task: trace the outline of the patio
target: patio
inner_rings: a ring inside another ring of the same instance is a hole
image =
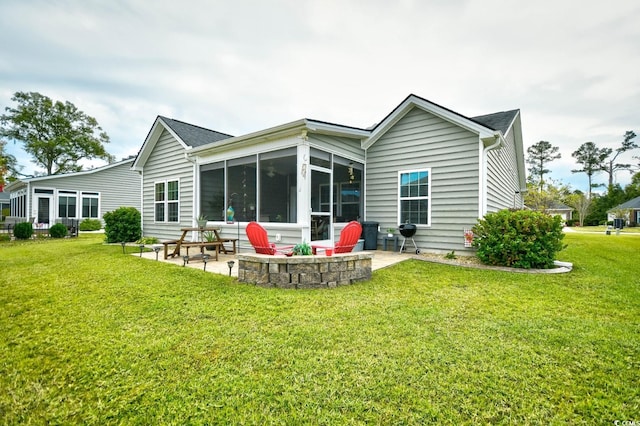
[[[365,253],[373,253],[372,264],[373,271],[416,257],[414,253],[402,253],[387,251],[378,250]],[[206,263],[206,271],[225,275],[229,275],[229,270],[228,261],[235,261],[231,271],[231,275],[237,278],[238,262],[235,255],[220,253],[218,261],[214,261],[215,253],[210,252],[211,257]],[[162,251],[161,249],[156,257],[155,251],[143,251],[141,255],[139,252],[130,254],[136,256],[155,261],[157,256],[158,261],[172,263],[176,265],[199,269],[205,269],[205,263],[199,259],[190,261],[185,265],[183,257],[170,258],[166,260],[163,259]],[[254,251],[244,250],[241,254],[250,254]],[[131,250],[131,246],[128,246],[128,250]]]

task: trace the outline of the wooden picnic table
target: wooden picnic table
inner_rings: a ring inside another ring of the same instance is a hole
[[[188,257],[188,251],[190,247],[199,247],[202,255],[206,246],[211,246],[215,247],[215,259],[218,260],[218,255],[220,251],[224,252],[226,254],[235,254],[237,239],[221,238],[219,234],[220,228],[218,227],[206,227],[202,228],[198,227],[188,227],[184,228],[181,228],[182,234],[178,239],[161,242],[164,246],[164,259],[171,257],[180,256],[180,251],[182,247],[184,247]],[[189,232],[197,233],[198,237],[198,241],[188,241],[186,238]],[[213,232],[215,239],[214,241],[204,241],[204,234],[207,232]],[[223,243],[232,243],[233,249],[228,249]],[[175,245],[173,252],[169,253],[169,245]]]

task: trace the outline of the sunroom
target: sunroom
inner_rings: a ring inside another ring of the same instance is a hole
[[[350,221],[364,219],[364,151],[360,150],[360,139],[308,132],[305,128],[296,135],[262,143],[244,144],[240,141],[230,141],[236,149],[228,150],[223,146],[195,149],[189,154],[197,164],[194,211],[199,215],[205,216],[210,224],[228,230],[231,223],[239,228],[251,221],[258,221],[278,240],[296,242],[303,240],[317,242],[334,240],[334,234]]]

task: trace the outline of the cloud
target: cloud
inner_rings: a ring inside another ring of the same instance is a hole
[[[640,30],[635,19],[640,13],[640,5],[634,0],[622,0],[613,5],[571,0],[545,0],[524,3],[493,0],[367,1],[221,1],[189,0],[181,2],[132,0],[89,2],[77,0],[35,1],[4,0],[0,5],[3,53],[0,57],[0,105],[8,105],[15,91],[38,91],[54,99],[68,100],[97,119],[111,137],[110,151],[120,157],[137,152],[155,118],[159,114],[237,135],[307,117],[365,128],[379,121],[411,92],[468,116],[521,108],[526,147],[542,139],[561,147],[563,162],[552,166],[552,178],[564,178],[571,165],[571,152],[588,139],[600,144],[616,144],[626,130],[638,130],[640,97],[639,58]]]

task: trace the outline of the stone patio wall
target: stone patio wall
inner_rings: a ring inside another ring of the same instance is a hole
[[[253,283],[259,286],[295,289],[312,288],[331,288],[341,285],[346,285],[371,279],[373,254],[364,252],[357,253],[337,254],[330,256],[319,255],[309,256],[273,256],[257,254],[238,254],[238,281],[243,282]]]

